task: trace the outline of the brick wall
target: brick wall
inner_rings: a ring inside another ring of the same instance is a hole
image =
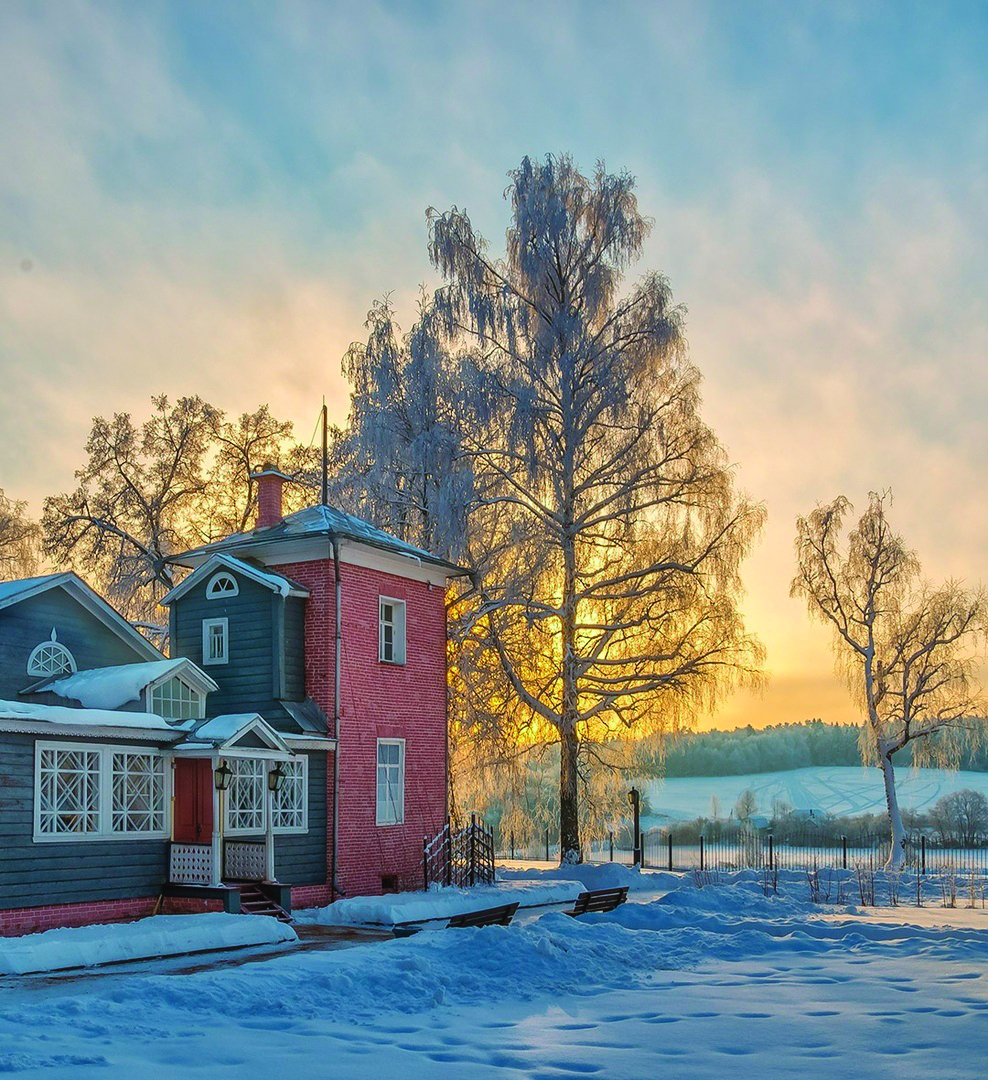
[[[339,880],[347,895],[373,895],[382,892],[382,877],[395,876],[400,889],[422,888],[422,838],[436,833],[446,814],[446,734],[447,730],[445,597],[443,588],[343,562],[341,569],[343,619],[340,752],[341,774]],[[306,618],[306,691],[331,718],[334,710],[335,585],[331,560],[279,565],[276,569],[310,589]],[[377,739],[405,739],[404,823],[397,825],[376,825]],[[406,601],[406,664],[384,664],[378,660],[379,597],[383,595]]]
[[[149,897],[60,905],[43,906],[0,911],[0,936],[14,936],[39,932],[60,927],[74,927],[95,924],[129,921],[149,916],[153,913],[158,897]]]

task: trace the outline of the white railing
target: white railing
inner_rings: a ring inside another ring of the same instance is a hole
[[[264,843],[252,842],[226,841],[224,852],[224,878],[247,881],[262,881],[266,879],[266,847]]]
[[[170,853],[169,881],[174,884],[210,885],[212,872],[212,849],[210,845],[200,845],[172,843]]]

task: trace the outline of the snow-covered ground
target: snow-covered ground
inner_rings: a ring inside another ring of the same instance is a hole
[[[299,951],[237,967],[180,975],[119,973],[81,979],[7,978],[0,980],[0,1072],[42,1072],[46,1078],[261,1077],[434,1078],[641,1078],[657,1076],[719,1080],[741,1069],[753,1077],[782,1078],[825,1071],[853,1077],[981,1077],[988,1004],[988,911],[977,909],[820,907],[810,903],[805,875],[782,875],[779,895],[765,895],[757,876],[710,878],[642,875],[614,866],[576,871],[590,885],[622,877],[636,887],[628,903],[610,914],[571,919],[560,913],[527,916],[509,927],[445,930],[336,952]]]
[[[733,809],[742,791],[751,790],[755,795],[758,815],[772,816],[774,803],[780,801],[799,811],[844,816],[885,812],[885,798],[881,773],[877,768],[820,766],[795,770],[721,777],[671,778],[652,782],[645,790],[653,815],[642,822],[645,826],[669,821],[683,821],[712,816],[712,799],[716,797],[719,816],[726,818]],[[965,788],[976,790],[988,796],[988,774],[977,772],[900,768],[896,773],[899,802],[904,809],[926,811],[943,795]]]

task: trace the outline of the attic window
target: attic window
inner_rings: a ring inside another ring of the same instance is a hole
[[[204,717],[204,695],[196,691],[181,679],[176,676],[151,687],[149,694],[151,712],[167,720],[194,719]]]
[[[206,589],[206,599],[214,599],[239,595],[239,587],[237,581],[231,574],[224,572],[219,572],[211,578]]]
[[[27,674],[35,676],[51,676],[74,673],[77,669],[76,663],[72,655],[65,646],[57,642],[56,632],[53,627],[50,640],[37,645],[29,656],[27,667]]]

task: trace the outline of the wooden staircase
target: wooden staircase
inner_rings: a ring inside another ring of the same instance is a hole
[[[263,892],[261,888],[252,884],[245,884],[240,886],[241,913],[246,914],[265,915],[277,918],[280,922],[291,924],[294,920],[288,912]]]

